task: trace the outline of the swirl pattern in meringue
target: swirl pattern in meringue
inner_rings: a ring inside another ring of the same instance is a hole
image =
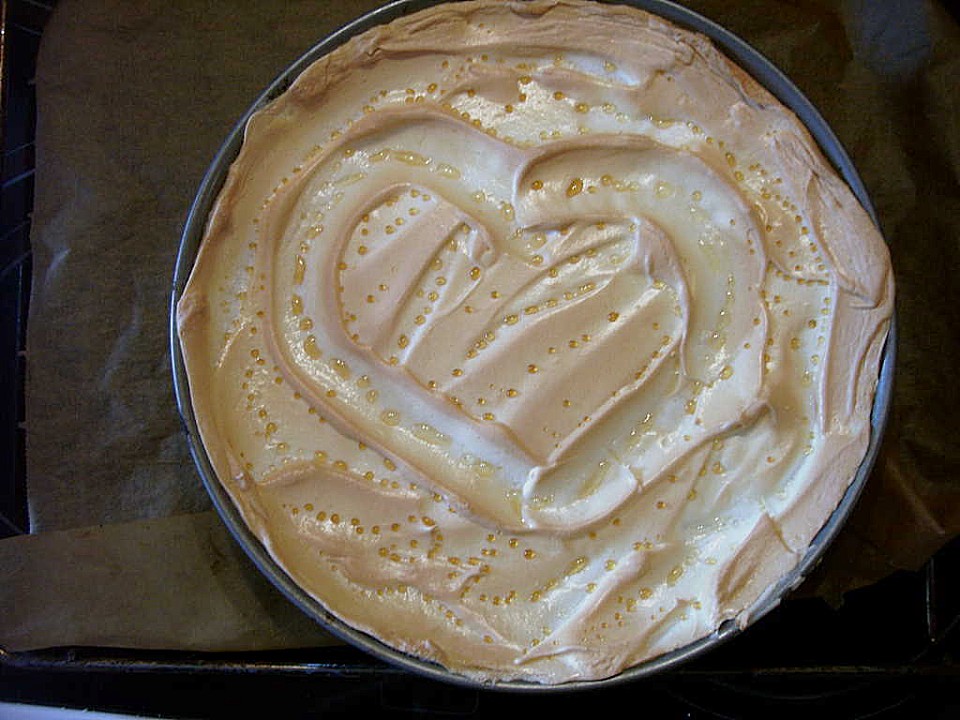
[[[879,358],[892,310],[893,283],[883,239],[792,114],[700,37],[637,10],[563,0],[525,4],[469,2],[426,10],[356,37],[306,70],[285,94],[254,116],[214,211],[178,315],[194,407],[210,459],[252,529],[291,576],[334,614],[394,647],[476,678],[551,683],[602,678],[711,633],[726,618],[739,617],[796,563],[844,493],[866,451]]]

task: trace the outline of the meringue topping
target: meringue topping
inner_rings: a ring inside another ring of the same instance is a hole
[[[477,679],[551,683],[602,678],[710,634],[728,617],[745,622],[749,607],[797,563],[846,490],[866,452],[879,359],[892,311],[893,285],[888,254],[880,234],[793,114],[701,37],[637,9],[569,0],[516,3],[478,1],[436,6],[359,35],[308,68],[281,97],[255,114],[215,207],[177,315],[193,404],[207,454],[248,524],[290,576],[338,617],[395,648]]]

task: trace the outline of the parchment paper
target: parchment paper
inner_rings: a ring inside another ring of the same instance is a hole
[[[11,651],[60,645],[236,650],[322,645],[333,641],[265,581],[247,560],[213,511],[188,454],[172,394],[167,332],[170,284],[180,231],[199,180],[229,129],[277,73],[330,31],[377,5],[377,1],[260,3],[255,0],[61,0],[44,36],[37,70],[38,122],[33,291],[28,326],[27,443],[31,535],[0,541],[0,646]],[[960,29],[934,0],[747,0],[692,0],[686,4],[741,36],[777,64],[814,102],[846,146],[870,191],[892,250],[897,281],[900,341],[893,412],[880,459],[854,515],[802,592],[838,601],[847,590],[875,582],[897,569],[916,569],[960,530],[960,451],[951,431],[960,399],[955,373],[960,338],[960,284],[954,282],[960,255]]]

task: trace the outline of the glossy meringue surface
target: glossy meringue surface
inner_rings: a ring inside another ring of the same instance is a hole
[[[287,92],[250,120],[241,149],[210,218],[192,275],[178,306],[178,326],[194,406],[207,454],[249,526],[293,579],[339,618],[391,646],[476,679],[554,683],[602,678],[710,634],[727,618],[737,618],[796,564],[845,492],[866,452],[879,360],[893,308],[893,279],[883,238],[793,115],[703,38],[636,9],[575,1],[507,3],[480,1],[433,7],[358,36],[307,69]]]

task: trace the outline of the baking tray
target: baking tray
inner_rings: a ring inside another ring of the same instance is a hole
[[[281,568],[247,526],[232,499],[220,483],[202,445],[190,399],[188,382],[176,330],[176,308],[194,263],[210,213],[243,141],[245,126],[252,115],[282,94],[309,65],[332,51],[353,36],[407,14],[438,4],[432,0],[396,0],[351,22],[315,45],[275,79],[238,121],[214,159],[199,188],[184,227],[174,275],[170,306],[170,346],[175,394],[193,457],[203,482],[221,518],[255,565],[287,598],[339,638],[387,662],[429,678],[470,687],[483,684],[398,651],[341,621],[301,588]],[[690,644],[630,668],[610,678],[548,686],[524,681],[500,681],[494,687],[502,691],[544,693],[591,689],[623,683],[674,668],[729,640],[773,610],[783,597],[799,586],[813,569],[844,524],[861,493],[876,460],[891,401],[896,349],[896,323],[893,319],[882,355],[878,383],[871,419],[871,435],[866,455],[846,493],[797,566],[737,619],[726,620],[715,632]],[[755,49],[729,31],[701,15],[667,0],[632,0],[626,3],[708,36],[729,57],[749,73],[798,116],[879,228],[879,221],[865,187],[845,149],[815,107],[785,75]]]
[[[942,709],[957,702],[960,605],[960,547],[955,543],[938,552],[918,573],[899,572],[871,586],[847,594],[841,607],[829,607],[819,599],[792,595],[778,611],[759,621],[753,630],[703,656],[638,683],[606,691],[604,701],[639,701],[657,717],[709,718],[830,717],[952,717]],[[432,684],[349,646],[302,651],[217,653],[175,652],[88,647],[56,647],[31,652],[0,652],[0,700],[99,708],[182,717],[234,716],[235,707],[258,708],[272,698],[285,697],[297,712],[335,710],[344,706],[439,717],[476,717],[484,711],[544,711],[546,699],[491,695],[480,697],[465,687],[442,693]],[[5,221],[0,239],[3,311],[0,315],[0,413],[2,437],[0,483],[0,537],[27,532],[23,432],[24,335],[30,287],[29,223],[32,194],[34,106],[32,100],[33,63],[43,26],[55,2],[2,0],[2,108],[4,148],[2,203]],[[560,706],[576,710],[577,697],[558,697]]]
[[[35,157],[34,152],[35,110],[31,80],[43,22],[50,9],[41,5],[24,7],[19,3],[0,0],[0,139],[3,151],[0,185],[0,338],[4,352],[0,356],[0,501],[0,538],[27,532],[26,495],[24,457],[24,403],[22,379],[24,374],[27,308],[30,290],[31,262],[29,235],[33,197]]]

